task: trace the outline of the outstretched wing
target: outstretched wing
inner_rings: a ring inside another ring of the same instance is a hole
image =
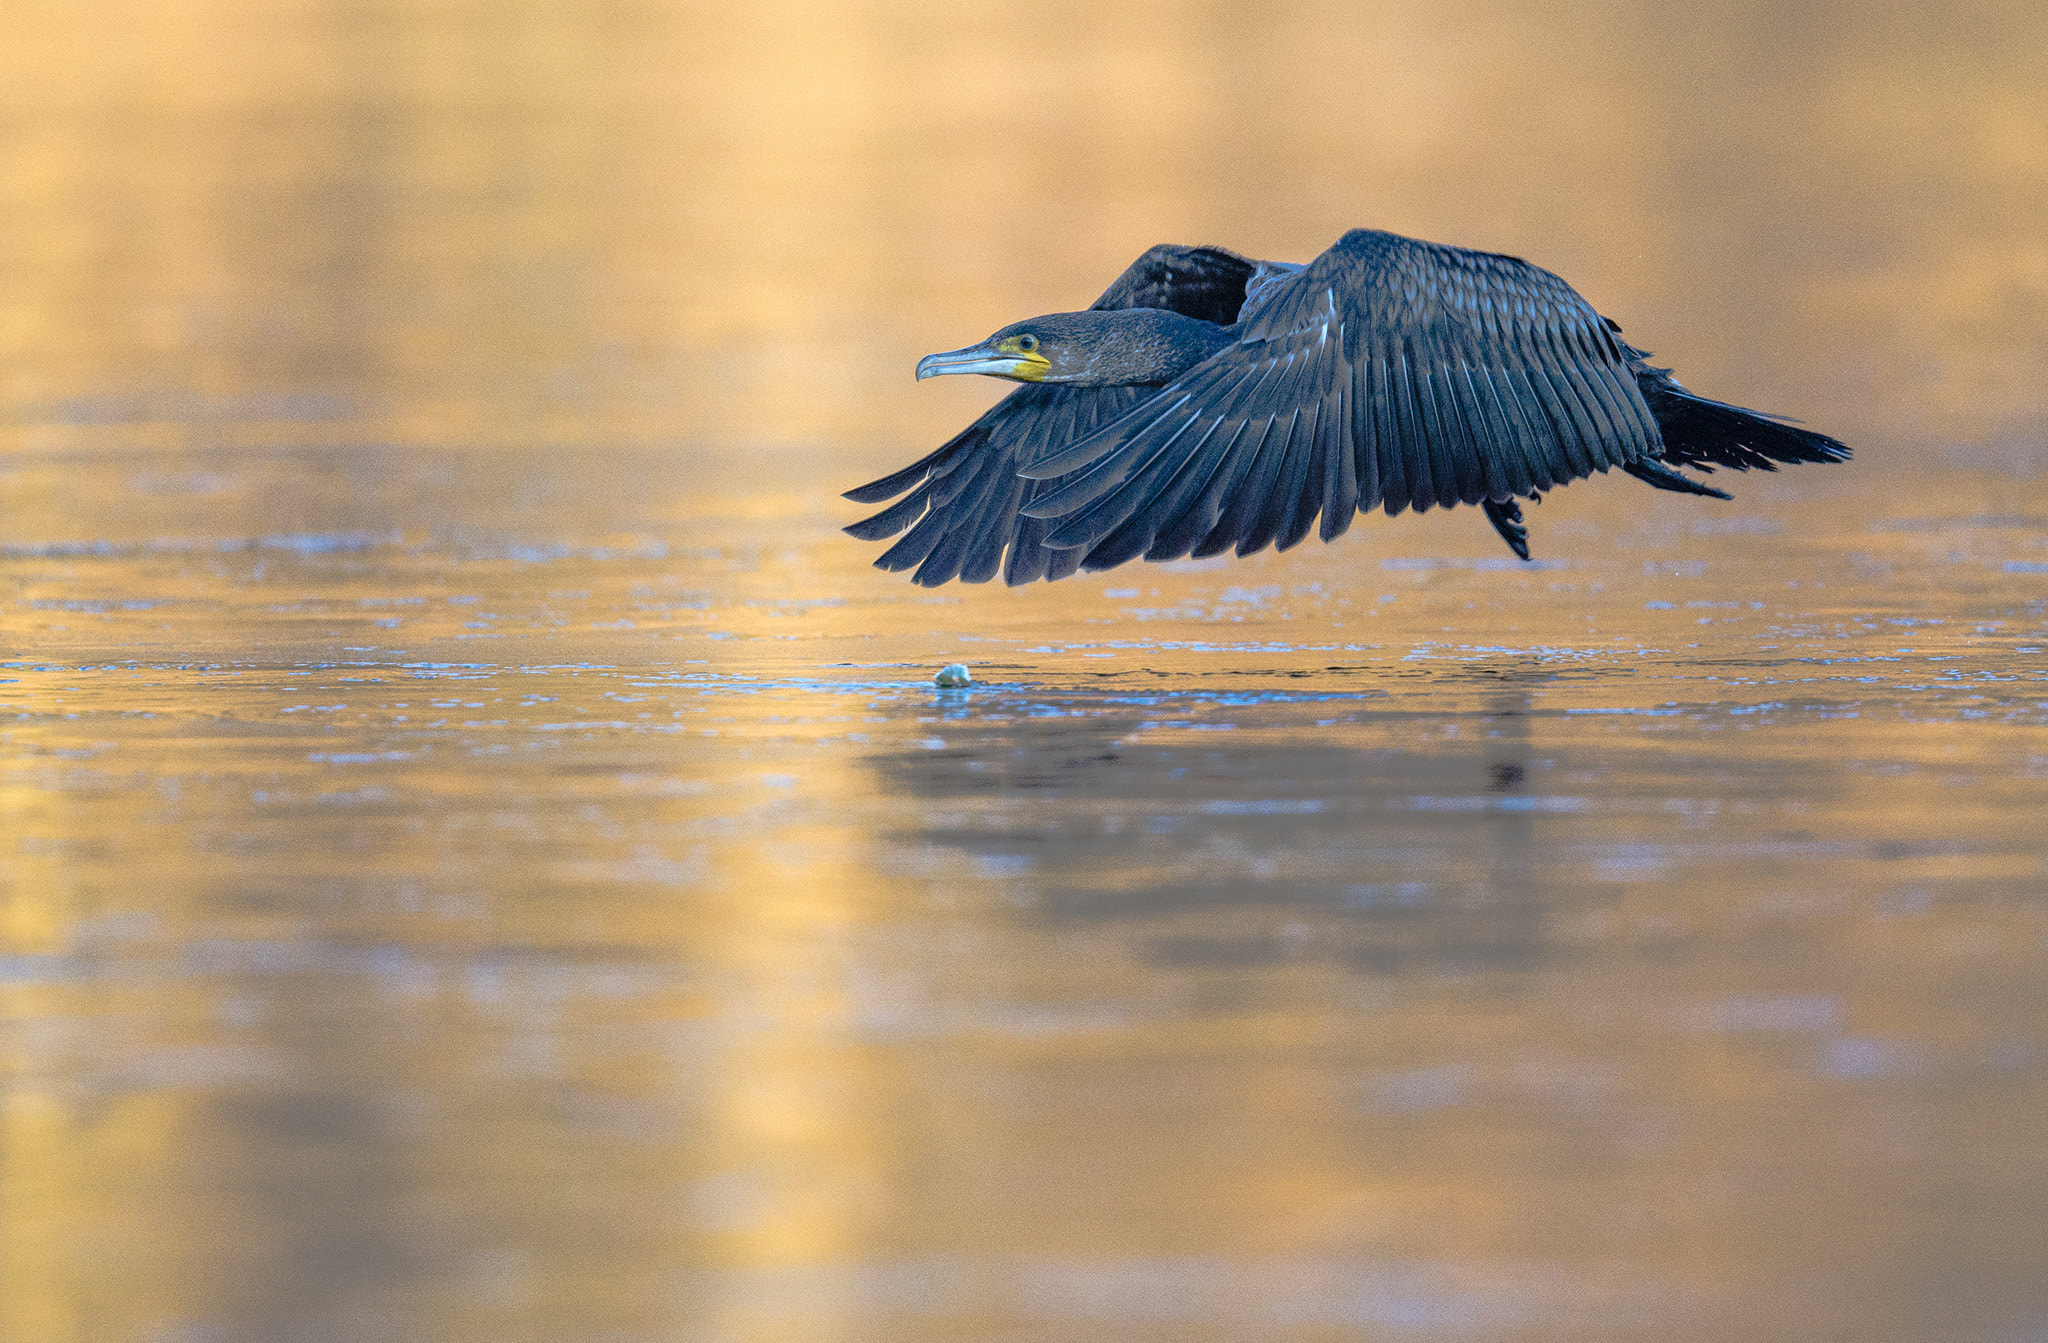
[[[1023,471],[1056,487],[1029,503],[1026,514],[1058,522],[1046,544],[1085,551],[1081,564],[1099,570],[1140,555],[1153,560],[1294,545],[1320,517],[1325,541],[1343,532],[1358,509],[1415,510],[1532,495],[1572,480],[1659,454],[1662,440],[1613,327],[1560,278],[1519,260],[1357,229],[1296,274],[1275,280],[1245,321],[1241,340],[1159,390],[1126,417]]]
[[[1046,487],[1019,475],[1020,469],[1121,416],[1142,402],[1153,389],[1140,387],[1075,388],[1054,384],[1023,384],[933,454],[896,473],[844,494],[856,502],[875,503],[909,489],[909,494],[885,510],[843,529],[862,540],[880,540],[909,528],[910,532],[874,561],[889,572],[915,568],[914,582],[935,587],[957,577],[969,582],[985,582],[1001,570],[1010,585],[1071,575],[1085,559],[1085,550],[1055,550],[1042,545],[1050,524],[1020,513]]]
[[[875,540],[911,530],[875,562],[891,571],[916,568],[915,583],[934,587],[957,577],[969,582],[987,581],[1000,570],[1009,585],[1070,575],[1086,558],[1085,550],[1052,550],[1042,544],[1049,525],[1020,511],[1047,488],[1018,473],[1131,410],[1151,395],[1153,388],[1022,384],[959,435],[919,462],[845,494],[855,502],[876,503],[910,491],[895,505],[844,530],[860,539]],[[1225,326],[1235,321],[1258,264],[1219,248],[1160,245],[1147,250],[1091,305],[1093,309],[1162,308]]]

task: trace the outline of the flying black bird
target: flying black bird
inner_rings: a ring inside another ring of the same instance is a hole
[[[1530,555],[1519,501],[1615,466],[1657,489],[1730,498],[1673,467],[1754,469],[1846,460],[1851,450],[1833,438],[1687,391],[1559,277],[1518,259],[1355,229],[1308,265],[1254,261],[1219,248],[1164,245],[1147,250],[1087,311],[1043,316],[1004,327],[981,344],[920,359],[917,377],[978,372],[1024,383],[955,438],[912,466],[845,494],[857,502],[901,501],[845,531],[870,541],[910,531],[875,562],[927,586],[1004,576],[1011,585],[1119,564],[1294,546],[1317,524],[1325,542],[1345,531],[1356,511],[1477,504],[1518,557]]]

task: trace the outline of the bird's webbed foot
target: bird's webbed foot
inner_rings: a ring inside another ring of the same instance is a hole
[[[1527,539],[1528,533],[1519,504],[1515,499],[1482,501],[1482,507],[1488,520],[1518,558],[1526,561],[1531,558]],[[1531,503],[1540,502],[1540,494],[1531,498]]]

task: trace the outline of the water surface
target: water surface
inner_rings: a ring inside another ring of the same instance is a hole
[[[1000,1340],[1675,1339],[2010,1340],[2048,1338],[2048,544],[2043,23],[2033,8],[1710,7],[1689,18],[1590,3],[1417,16],[1383,6],[1305,6],[1247,28],[1237,9],[1076,8],[1023,17],[916,8],[371,7],[317,4],[125,14],[31,4],[0,60],[0,436],[0,1335],[31,1340]],[[910,361],[1031,311],[1079,305],[1143,245],[1172,236],[1300,259],[1359,222],[1520,251],[1563,271],[1703,390],[1797,412],[1857,444],[1855,464],[1735,479],[1732,505],[1585,481],[1532,511],[1538,564],[1515,564],[1474,512],[1363,520],[1340,543],[1245,561],[1141,565],[1034,589],[918,588],[871,570],[835,493],[924,451],[996,389],[909,382]],[[950,660],[975,668],[970,691],[931,686]]]

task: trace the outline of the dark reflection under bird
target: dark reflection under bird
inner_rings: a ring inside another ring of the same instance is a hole
[[[1166,695],[1133,694],[1130,685],[1051,695],[1045,687],[992,689],[943,709],[943,745],[883,742],[864,757],[901,826],[896,843],[955,854],[973,870],[1003,872],[1006,915],[1054,929],[1087,930],[1092,944],[1179,971],[1245,970],[1306,954],[1372,973],[1529,968],[1558,954],[1548,922],[1587,897],[1548,866],[1600,821],[1575,807],[1549,807],[1563,778],[1593,763],[1573,749],[1534,748],[1539,694],[1559,673],[1532,657],[1487,665],[1412,666],[1400,675],[1415,695],[1390,695],[1386,677],[1334,669],[1306,696],[1213,673]],[[1185,718],[1234,729],[1229,748],[1208,732],[1161,731],[1162,721]],[[1308,945],[1290,950],[1283,931],[1290,922],[1312,934]],[[1418,744],[1417,727],[1462,729]],[[1051,704],[1061,712],[1037,717],[1017,710]]]
[[[1778,418],[1695,395],[1656,366],[1560,277],[1516,258],[1355,229],[1307,265],[1251,260],[1220,248],[1164,245],[1147,250],[1087,311],[1040,316],[1005,327],[977,345],[921,359],[917,377],[979,373],[1024,384],[929,457],[845,495],[858,502],[900,501],[845,530],[865,540],[907,533],[875,562],[927,586],[1003,576],[1011,585],[1127,563],[1293,547],[1313,529],[1334,540],[1357,512],[1476,504],[1519,558],[1530,558],[1520,501],[1615,467],[1658,489],[1726,499],[1731,496],[1673,468],[1750,470],[1848,459],[1846,445]]]

